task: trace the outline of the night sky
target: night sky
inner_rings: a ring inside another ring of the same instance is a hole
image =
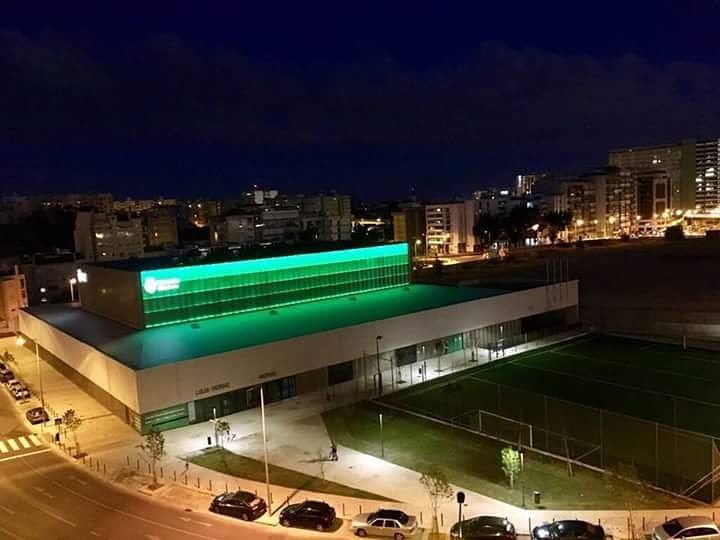
[[[0,192],[112,191],[121,196],[233,196],[251,183],[295,193],[334,189],[362,198],[403,198],[413,186],[421,198],[462,196],[481,186],[509,184],[516,172],[540,170],[570,173],[605,163],[609,147],[679,141],[684,138],[720,136],[720,5],[717,1],[587,2],[475,2],[468,4],[449,2],[146,2],[4,2],[0,16]]]

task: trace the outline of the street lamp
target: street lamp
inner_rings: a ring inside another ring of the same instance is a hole
[[[418,254],[418,248],[422,242],[421,241],[419,238],[417,238],[414,243],[414,255],[417,260]]]
[[[36,364],[38,375],[40,391],[41,406],[45,411],[44,391],[43,387],[41,366],[39,352],[39,346],[37,340],[34,340]],[[26,339],[22,335],[18,334],[16,341],[16,345],[20,347],[24,346],[26,343]],[[44,425],[44,420],[42,425]]]
[[[264,393],[262,384],[259,385],[260,393],[261,416],[262,426],[263,447],[264,457],[264,464],[268,511],[268,515],[272,515],[272,502],[270,489],[267,444],[266,425],[265,414]]]
[[[71,303],[75,303],[75,286],[77,283],[77,277],[73,277],[69,279],[70,291],[71,299]]]
[[[383,337],[381,334],[376,337],[376,359],[377,369],[378,391],[380,397],[383,393],[382,376],[380,361],[379,344]]]

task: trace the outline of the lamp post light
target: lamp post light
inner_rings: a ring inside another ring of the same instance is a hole
[[[34,340],[35,353],[36,361],[36,367],[38,375],[39,383],[41,405],[44,412],[45,409],[44,392],[43,386],[41,366],[39,352],[39,346],[37,340]],[[26,340],[23,336],[18,334],[16,341],[16,345],[20,347],[24,346],[26,344]],[[44,427],[45,422],[43,421],[40,428]]]
[[[418,238],[417,237],[414,243],[414,256],[416,260],[418,257],[418,249],[421,243],[422,243],[420,239]]]
[[[380,359],[379,344],[383,337],[381,334],[376,337],[376,356],[377,372],[378,388],[378,392],[379,396],[383,395],[382,373],[381,370]]]
[[[72,303],[76,302],[75,301],[75,285],[77,284],[77,280],[76,276],[69,279],[71,302]]]

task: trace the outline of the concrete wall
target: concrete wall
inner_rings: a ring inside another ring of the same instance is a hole
[[[140,293],[139,278],[137,273],[91,265],[81,266],[82,271],[86,272],[88,277],[87,283],[79,283],[80,299],[83,309],[134,328],[144,328],[144,320]]]
[[[375,353],[375,336],[382,335],[381,350],[386,351],[552,310],[578,306],[578,282],[569,282],[496,296],[441,308],[287,340],[143,370],[137,373],[140,413],[147,412],[275,379],[314,370]]]
[[[135,412],[139,411],[137,376],[136,372],[79,340],[66,334],[54,327],[22,310],[19,319],[21,333],[33,341],[37,340],[41,347],[86,379],[88,383],[93,384],[109,394]],[[72,379],[80,386],[97,398],[99,394],[92,389],[84,387],[86,383],[80,380]],[[113,411],[118,408],[112,407]]]

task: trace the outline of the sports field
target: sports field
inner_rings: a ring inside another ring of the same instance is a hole
[[[457,418],[470,411],[481,409],[537,425],[547,425],[547,405],[543,404],[542,395],[700,433],[720,437],[720,353],[701,350],[684,350],[677,346],[609,336],[593,335],[515,356],[488,364],[389,396],[388,400],[403,407],[448,419]]]

